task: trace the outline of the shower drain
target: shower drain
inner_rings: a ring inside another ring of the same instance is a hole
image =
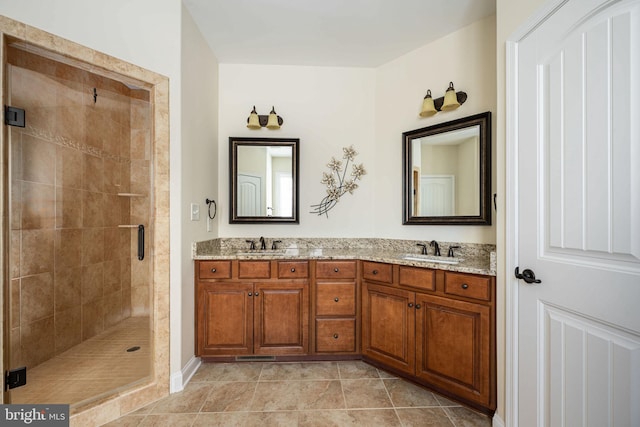
[[[129,348],[125,351],[130,352],[134,352],[140,349],[140,346],[134,346]]]

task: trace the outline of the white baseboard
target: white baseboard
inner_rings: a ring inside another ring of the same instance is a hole
[[[504,421],[496,414],[494,414],[494,416],[492,420],[492,427],[505,427]]]
[[[170,386],[170,393],[176,393],[182,391],[191,379],[195,373],[198,369],[201,363],[200,359],[193,356],[181,370],[171,375]]]

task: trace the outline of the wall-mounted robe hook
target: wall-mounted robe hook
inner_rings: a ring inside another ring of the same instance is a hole
[[[208,206],[208,215],[210,219],[214,219],[216,215],[217,211],[217,205],[215,201],[216,200],[206,198],[206,203]],[[211,208],[213,204],[213,216],[211,213]]]
[[[97,101],[97,96],[98,98],[97,90],[94,86],[93,91],[93,95],[94,105]]]

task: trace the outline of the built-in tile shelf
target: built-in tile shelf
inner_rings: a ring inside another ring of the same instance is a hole
[[[118,228],[138,228],[139,226],[139,224],[133,224],[131,225],[125,224],[121,225],[118,225]]]

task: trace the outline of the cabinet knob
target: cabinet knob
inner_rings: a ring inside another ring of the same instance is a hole
[[[295,268],[291,268],[291,270],[290,270],[292,273],[296,271],[296,269]]]
[[[250,292],[249,291],[248,296],[252,297],[250,296],[253,296],[252,292]]]
[[[416,309],[420,309],[421,307],[421,305],[420,304],[416,304],[415,307]]]
[[[334,268],[334,272],[337,272],[335,273],[339,272],[339,268]]]
[[[461,285],[462,290],[463,289],[467,289],[469,287],[468,284],[464,283]]]
[[[211,273],[216,273],[217,269],[216,271],[216,268],[211,268]]]
[[[339,335],[338,334],[334,334],[333,337],[334,339],[338,339]]]
[[[410,308],[414,307],[413,306],[413,303],[409,303],[408,306]]]
[[[379,274],[378,273],[378,270],[374,270],[371,272],[375,275]]]
[[[335,302],[339,302],[339,298],[337,297],[335,298],[334,299]]]
[[[254,296],[257,296],[255,297],[259,296],[259,292],[255,292]]]

